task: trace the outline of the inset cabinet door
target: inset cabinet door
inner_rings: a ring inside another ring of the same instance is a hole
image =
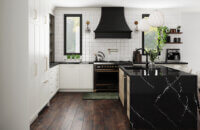
[[[60,88],[63,89],[71,89],[71,90],[79,88],[79,65],[74,64],[72,65],[60,65]]]
[[[79,83],[80,89],[93,89],[93,65],[79,65],[79,81],[80,79]]]
[[[120,68],[119,70],[119,96],[122,104],[124,107],[124,73]]]

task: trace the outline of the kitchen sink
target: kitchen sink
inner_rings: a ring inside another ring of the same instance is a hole
[[[142,66],[127,66],[129,67],[124,67],[125,69],[130,70],[144,70],[146,68]]]

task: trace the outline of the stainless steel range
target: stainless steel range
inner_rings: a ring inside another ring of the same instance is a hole
[[[94,65],[94,91],[97,92],[118,92],[118,83],[119,79],[118,77],[119,69],[119,65],[128,65],[133,63],[126,61],[104,61],[102,62],[95,62]]]

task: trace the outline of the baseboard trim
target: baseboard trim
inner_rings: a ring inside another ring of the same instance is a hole
[[[35,116],[34,114],[30,120],[30,125],[38,118],[38,114],[35,114]]]
[[[59,89],[59,92],[93,92],[95,90],[91,89]]]

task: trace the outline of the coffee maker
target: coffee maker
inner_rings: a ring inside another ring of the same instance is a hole
[[[181,60],[180,49],[167,49],[166,52],[166,62],[179,62]]]

